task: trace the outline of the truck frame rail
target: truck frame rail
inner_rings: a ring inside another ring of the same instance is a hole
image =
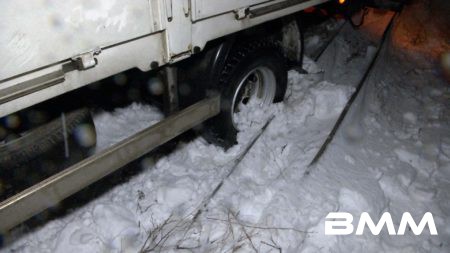
[[[180,111],[124,140],[66,169],[15,195],[0,203],[0,231],[6,231],[36,214],[56,204],[60,201],[122,167],[130,162],[135,160],[161,145],[210,118],[216,115],[220,112],[220,99],[219,94],[200,101],[185,109]]]

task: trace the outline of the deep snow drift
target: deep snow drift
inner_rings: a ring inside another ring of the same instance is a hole
[[[8,240],[12,242],[4,250],[31,252],[134,252],[140,251],[189,252],[450,252],[450,230],[450,90],[430,65],[417,64],[392,45],[395,41],[389,38],[372,73],[335,138],[317,165],[308,170],[307,166],[328,134],[374,53],[377,44],[372,38],[352,29],[347,25],[319,61],[319,65],[307,59],[305,69],[310,73],[303,75],[291,70],[289,74],[289,86],[284,103],[275,105],[256,117],[256,122],[239,134],[239,144],[226,152],[216,146],[208,144],[200,137],[188,143],[180,143],[174,151],[158,160],[148,156],[141,160],[143,172],[62,218],[50,221],[33,231],[26,233],[19,229]],[[408,231],[405,236],[389,236],[385,230],[378,236],[368,235],[324,236],[324,223],[326,215],[333,211],[351,212],[357,221],[361,212],[369,212],[376,221],[384,211],[390,211],[397,229],[403,212],[409,211],[417,221],[426,212],[433,212],[439,236],[431,236],[426,232],[418,237]],[[94,119],[99,132],[99,150],[139,129],[160,119],[161,115],[149,106],[135,104],[111,114],[103,112]],[[236,161],[248,143],[258,132],[258,128],[270,114],[276,116],[242,161],[235,167]],[[373,23],[368,22],[363,30],[373,35],[377,24],[385,24],[389,17],[382,13],[372,13]],[[394,28],[394,37],[398,32],[401,15]],[[218,192],[211,193],[219,184]]]

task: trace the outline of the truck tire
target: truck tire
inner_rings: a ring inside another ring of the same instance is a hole
[[[89,110],[83,108],[74,110],[65,114],[65,120],[66,138],[64,134],[64,129],[61,117],[57,117],[49,122],[30,130],[18,138],[9,142],[0,143],[0,195],[1,199],[8,197],[48,177],[64,168],[73,164],[88,156],[90,151],[96,145],[96,138],[95,127]],[[66,140],[68,145],[69,156],[66,158]]]
[[[264,39],[257,41],[245,42],[240,44],[233,49],[220,73],[218,88],[221,94],[221,113],[217,116],[207,122],[206,139],[227,149],[237,143],[237,136],[238,130],[234,118],[240,103],[246,104],[253,98],[258,97],[263,105],[267,105],[282,101],[286,92],[287,82],[287,67],[286,61],[283,55],[283,51],[277,41],[269,39]]]

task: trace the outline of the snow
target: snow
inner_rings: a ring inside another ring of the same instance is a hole
[[[113,113],[103,112],[97,114],[95,120],[95,127],[98,134],[97,139],[97,146],[96,153],[110,146],[127,137],[125,134],[127,130],[130,133],[136,133],[145,128],[158,122],[163,118],[163,114],[156,108],[146,105],[134,103],[126,108],[120,108],[114,111]],[[101,134],[106,132],[109,134]]]
[[[423,67],[424,60],[418,65],[406,55],[392,49],[396,39],[388,40],[373,71],[329,147],[316,165],[307,167],[327,136],[374,54],[377,43],[372,37],[351,29],[347,24],[333,43],[324,53],[317,63],[307,59],[304,66],[308,74],[289,71],[289,84],[285,102],[258,111],[252,110],[258,104],[249,104],[249,110],[242,110],[237,122],[242,130],[238,136],[239,144],[227,151],[208,143],[200,136],[189,142],[179,143],[175,150],[162,157],[147,156],[140,160],[141,172],[84,205],[77,208],[63,217],[49,221],[29,232],[20,228],[5,239],[8,244],[2,251],[39,252],[137,252],[141,251],[188,252],[282,252],[310,252],[450,252],[450,150],[450,88],[429,66]],[[363,235],[333,236],[324,234],[325,218],[328,212],[350,212],[357,221],[362,212],[368,212],[375,221],[385,212],[391,212],[396,230],[403,212],[410,212],[417,222],[427,211],[433,214],[439,235],[431,237],[425,228],[423,235],[416,236],[409,231],[403,236],[392,236],[384,229],[378,237],[367,232]],[[94,117],[98,135],[98,151],[161,119],[162,115],[154,108],[146,105],[134,104],[111,113],[103,112]],[[237,161],[251,140],[257,136],[259,129],[271,115],[276,116],[242,160]],[[390,16],[377,14],[370,17],[367,31],[371,31],[371,24],[383,24]],[[252,122],[244,121],[252,113]]]

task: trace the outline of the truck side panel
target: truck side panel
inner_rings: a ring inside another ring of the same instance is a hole
[[[97,56],[98,64],[96,67],[81,71],[72,71],[64,73],[64,77],[63,82],[5,103],[0,104],[0,117],[4,116],[57,96],[110,76],[132,68],[137,67],[142,70],[149,70],[151,61],[163,62],[164,51],[163,38],[162,33],[157,33],[127,43],[118,45],[104,50]],[[70,61],[59,64],[36,71],[12,80],[9,82],[15,82],[47,75],[61,70],[62,66]]]
[[[0,5],[0,100],[0,118],[7,115],[91,83],[132,68],[138,68],[143,71],[155,69],[169,63],[178,62],[203,49],[207,43],[213,40],[293,13],[330,0],[136,0],[9,0],[1,0]]]
[[[274,0],[225,0],[227,1],[221,0],[192,0],[194,8],[193,13],[193,21],[197,20],[202,19],[220,14],[238,9],[243,7],[247,7],[258,4],[266,2],[270,2]]]
[[[289,15],[313,6],[327,2],[328,0],[278,0],[274,1],[258,1],[263,3],[248,7],[244,2],[246,1],[229,1],[236,4],[232,6],[239,8],[248,8],[249,15],[245,18],[241,20],[237,19],[235,15],[232,11],[230,12],[212,16],[208,18],[199,20],[193,23],[192,28],[192,42],[193,46],[197,46],[203,48],[207,42],[220,37],[240,31],[265,22]],[[267,13],[262,11],[263,15],[252,16],[252,11],[271,9]],[[281,8],[270,8],[278,5],[281,3],[286,4],[285,7],[281,6]],[[206,0],[192,0],[195,1],[208,1]],[[249,0],[246,2],[259,2]],[[212,2],[217,1],[221,1],[219,0],[212,0]],[[206,9],[201,13],[206,13]],[[200,8],[199,6],[194,8]],[[210,12],[211,15],[214,12]]]
[[[45,1],[37,0],[1,0],[0,5],[0,62],[0,81],[10,77],[70,58],[98,47],[106,47],[127,40],[155,32],[162,29],[160,18],[154,16],[150,5],[159,0],[98,0],[94,1],[84,0],[49,0]]]

